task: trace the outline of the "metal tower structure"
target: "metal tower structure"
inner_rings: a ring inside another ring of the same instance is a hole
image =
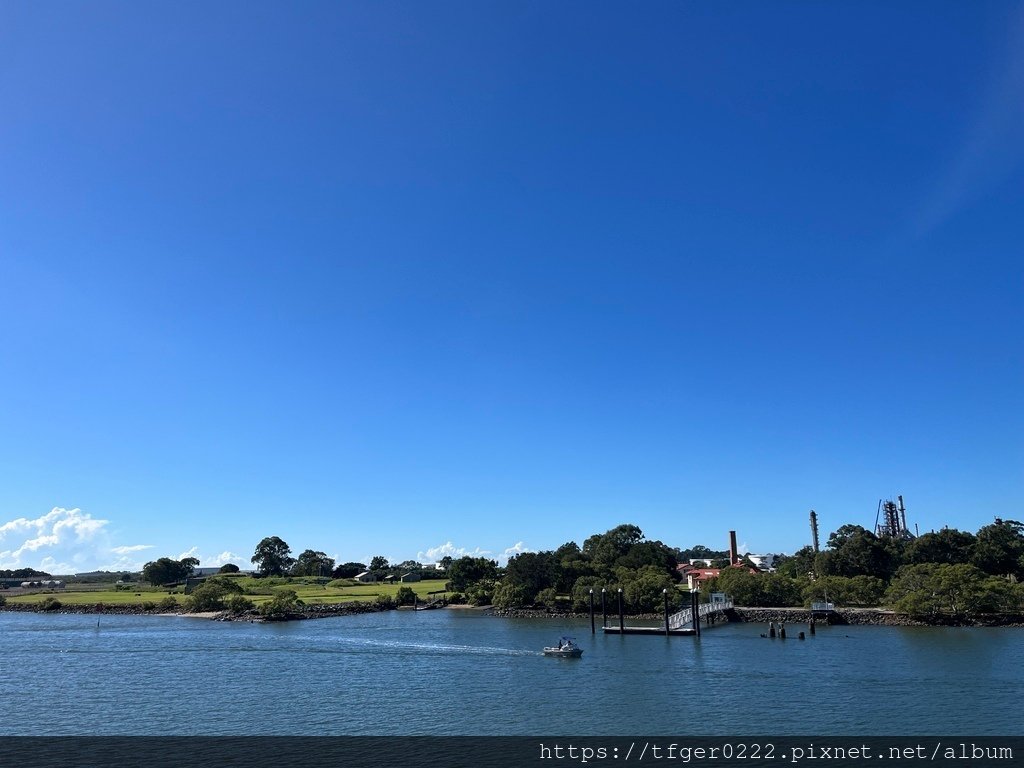
[[[891,500],[879,500],[878,508],[876,513],[875,532],[878,537],[886,537],[904,539],[912,539],[916,537],[908,530],[906,519],[906,511],[901,494],[898,498],[898,505]]]

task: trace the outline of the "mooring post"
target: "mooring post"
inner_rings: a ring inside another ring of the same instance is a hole
[[[699,616],[699,590],[693,590],[691,593],[691,612],[693,629],[699,638],[701,634],[701,630]]]
[[[605,588],[602,588],[601,593],[602,618],[602,626],[604,629],[607,625],[606,591]]]
[[[620,634],[624,634],[624,616],[623,611],[622,592],[622,588],[618,588],[618,602],[619,622]]]
[[[595,628],[594,600],[594,593],[593,589],[590,589],[589,594],[589,604],[590,614],[591,628],[592,634],[595,634],[596,629]]]
[[[770,638],[774,638],[776,637],[776,633],[775,624],[774,622],[770,622],[769,629],[769,636]]]
[[[804,640],[805,638],[805,633],[801,631],[800,633],[799,631],[798,639],[800,640]]]
[[[414,594],[414,610],[418,610],[418,595]]]
[[[785,623],[781,621],[780,628],[780,639],[786,639],[786,634]]]
[[[815,621],[813,616],[812,616],[809,623],[809,631],[811,636],[815,636]]]
[[[670,631],[669,626],[669,605],[668,590],[663,588],[664,602],[664,613],[665,633],[667,637]]]

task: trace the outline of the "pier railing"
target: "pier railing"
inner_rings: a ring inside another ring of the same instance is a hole
[[[731,599],[723,600],[700,604],[698,610],[698,621],[714,613],[721,612],[733,608],[733,602]],[[693,624],[693,616],[692,609],[687,608],[669,616],[669,628],[673,630],[685,628]]]

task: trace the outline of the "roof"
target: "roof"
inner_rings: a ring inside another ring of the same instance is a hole
[[[713,568],[704,568],[702,569],[694,569],[687,574],[699,579],[707,579],[714,578],[720,575],[721,569]]]

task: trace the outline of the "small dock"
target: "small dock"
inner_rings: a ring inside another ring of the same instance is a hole
[[[605,634],[624,635],[652,635],[691,636],[696,634],[696,630],[689,628],[685,628],[671,629],[666,632],[665,627],[651,627],[625,626],[620,629],[618,626],[606,626],[601,628]]]
[[[733,606],[732,599],[723,593],[713,593],[711,603],[700,604],[697,592],[691,592],[690,599],[691,607],[670,615],[668,589],[664,589],[664,623],[660,626],[625,626],[621,588],[617,592],[618,602],[618,626],[609,625],[607,609],[603,589],[601,595],[602,623],[601,629],[604,634],[620,635],[675,636],[701,636],[701,621],[712,624],[721,616],[732,610]],[[596,632],[594,597],[594,591],[590,590],[590,617],[592,634]]]

